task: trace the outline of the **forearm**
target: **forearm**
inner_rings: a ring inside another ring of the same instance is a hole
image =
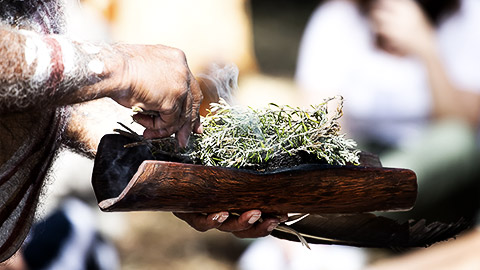
[[[108,98],[102,98],[82,103],[72,106],[70,117],[63,143],[70,148],[91,158],[95,156],[100,140],[104,134],[111,133],[114,128],[120,128],[117,122],[127,124],[130,128],[135,129],[140,135],[143,129],[138,125],[128,125],[132,122],[131,115],[131,110],[120,105]]]
[[[57,106],[85,101],[110,95],[113,89],[119,86],[112,84],[109,79],[112,75],[112,70],[117,70],[122,64],[123,59],[110,46],[96,46],[74,42],[62,36],[56,35],[41,35],[31,31],[17,30],[4,26],[0,30],[0,58],[3,64],[0,73],[0,113],[29,110],[49,106]]]
[[[430,49],[421,53],[420,58],[425,65],[428,75],[433,103],[432,113],[434,118],[442,118],[451,117],[461,119],[469,123],[474,127],[478,126],[480,114],[480,95],[466,89],[461,89],[454,84],[449,77],[440,58],[435,46],[432,45]]]
[[[46,107],[53,107],[84,102],[104,97],[110,97],[119,104],[129,108],[136,106],[148,111],[154,111],[160,116],[152,118],[146,115],[137,115],[135,120],[146,128],[144,137],[165,137],[175,133],[180,146],[185,146],[192,131],[201,132],[198,110],[202,99],[202,94],[197,81],[189,69],[185,55],[181,50],[162,45],[136,45],[94,46],[70,41],[61,36],[53,35],[42,36],[29,31],[17,31],[4,26],[0,28],[0,58],[6,67],[0,71],[0,114],[19,111],[38,111]]]

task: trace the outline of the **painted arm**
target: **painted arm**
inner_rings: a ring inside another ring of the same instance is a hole
[[[125,107],[137,106],[147,110],[156,111],[159,115],[152,120],[151,116],[137,115],[134,119],[146,128],[144,137],[163,137],[175,133],[180,145],[185,145],[192,130],[200,132],[200,125],[198,111],[202,97],[198,84],[188,68],[185,56],[180,50],[160,45],[117,45],[113,46],[74,42],[60,35],[41,35],[31,31],[19,30],[4,26],[0,27],[0,59],[2,59],[2,70],[0,74],[0,113],[27,111],[40,111],[44,108],[80,103],[108,96]]]
[[[118,106],[102,98],[109,97],[117,103],[126,107],[138,106],[146,110],[158,111],[160,115],[152,120],[151,116],[137,115],[134,119],[145,127],[144,137],[167,136],[175,132],[180,145],[185,145],[192,129],[197,132],[201,131],[198,115],[202,94],[197,82],[189,70],[184,54],[179,50],[160,45],[154,46],[132,45],[102,46],[72,42],[61,36],[46,36],[27,31],[19,31],[7,28],[0,28],[0,59],[5,67],[0,75],[0,114],[18,111],[37,111],[41,112],[42,108],[74,104],[70,124],[66,131],[75,147],[82,148],[93,155],[102,132],[99,132],[109,115],[118,115],[122,113]],[[207,216],[194,214],[176,213],[177,217],[181,218],[194,228],[201,231],[216,228],[223,231],[231,232],[240,237],[257,237],[267,235],[281,221],[277,218],[267,219],[259,224],[253,224],[260,218],[261,212],[256,209],[245,213],[238,217],[229,217],[228,212],[213,213]]]

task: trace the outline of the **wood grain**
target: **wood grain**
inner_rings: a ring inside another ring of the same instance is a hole
[[[201,212],[208,213],[228,210],[240,212],[257,208],[265,213],[351,213],[394,210],[406,210],[413,207],[416,197],[417,187],[415,174],[412,170],[392,168],[348,166],[314,165],[304,165],[273,172],[263,173],[247,170],[231,169],[162,161],[146,160],[141,163],[133,176],[126,174],[129,179],[112,179],[112,175],[104,172],[110,170],[109,166],[113,166],[111,161],[105,158],[112,159],[112,145],[108,145],[108,154],[99,152],[95,165],[92,181],[100,208],[105,211],[135,211],[146,210],[184,212]],[[115,173],[113,178],[122,178],[123,173]]]

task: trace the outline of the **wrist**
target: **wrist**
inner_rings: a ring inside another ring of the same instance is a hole
[[[128,69],[128,57],[121,48],[121,45],[117,45],[103,48],[100,53],[100,59],[101,63],[91,63],[90,68],[100,70],[100,65],[102,68],[99,77],[102,81],[101,83],[100,81],[101,89],[100,89],[102,97],[109,97],[113,99],[126,95],[130,87],[125,82],[124,78],[126,78]]]
[[[62,79],[55,91],[61,102],[62,103],[69,104],[81,102],[109,96],[114,89],[118,89],[118,85],[116,85],[114,80],[116,67],[121,66],[121,61],[117,60],[112,56],[114,53],[111,47],[107,45],[94,44],[86,42],[82,43],[69,40],[61,36],[52,36],[60,45],[61,52],[64,69]]]
[[[86,81],[77,84],[82,86],[80,89],[80,93],[82,97],[82,101],[86,101],[105,97],[109,97],[114,99],[125,94],[129,90],[128,86],[123,83],[127,65],[127,58],[123,52],[114,46],[104,45],[96,45],[88,43],[77,44],[80,52],[80,56],[77,62],[77,67],[78,71],[73,73],[72,79],[75,80],[75,74],[89,74],[86,76]]]

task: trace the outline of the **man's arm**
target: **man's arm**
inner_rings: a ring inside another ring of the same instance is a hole
[[[85,123],[89,121],[88,117],[102,117],[100,113],[96,115],[86,108],[97,104],[85,102],[105,97],[109,97],[125,107],[137,106],[146,110],[159,112],[153,119],[145,115],[135,115],[135,121],[146,127],[144,137],[162,137],[175,133],[181,147],[186,145],[190,131],[202,132],[198,116],[199,107],[202,99],[200,87],[188,68],[185,56],[180,50],[164,46],[128,45],[102,46],[73,42],[61,36],[41,35],[31,32],[0,28],[0,57],[5,60],[7,66],[0,75],[0,114],[12,111],[35,111],[50,106],[54,107],[70,104],[83,103],[73,107],[73,113],[67,133],[76,147],[82,146],[89,150],[96,148],[99,137],[93,129],[88,129]],[[254,224],[260,217],[260,210],[251,210],[236,218],[228,218],[227,211],[206,216],[191,214],[176,214],[191,226],[202,231],[214,228],[224,231],[232,232],[240,237],[256,237],[267,235],[281,221],[277,218],[266,219],[261,224]]]
[[[94,158],[100,141],[105,134],[112,133],[114,128],[121,128],[117,122],[123,123],[134,129],[137,133],[141,134],[142,130],[139,125],[129,125],[132,121],[131,115],[132,111],[120,105],[108,98],[104,98],[76,104],[72,107],[66,132],[62,142],[71,149],[90,158]]]
[[[42,35],[31,31],[19,30],[3,25],[0,29],[0,57],[3,63],[0,75],[0,113],[14,112],[44,108],[48,106],[57,106],[92,99],[97,95],[105,95],[104,93],[89,91],[79,91],[80,87],[93,85],[99,82],[102,76],[108,76],[104,70],[104,64],[100,58],[101,48],[73,42],[59,35]]]
[[[198,111],[202,96],[199,86],[188,67],[185,56],[180,50],[160,45],[117,45],[113,46],[74,42],[60,35],[42,35],[30,31],[18,30],[4,26],[0,28],[0,55],[3,65],[0,75],[0,114],[22,111],[40,111],[44,108],[53,107],[84,102],[108,96],[125,107],[137,106],[147,110],[159,112],[153,121],[150,116],[138,115],[135,120],[146,127],[145,136],[150,137],[166,136],[175,133],[180,144],[185,145],[192,130],[199,131],[200,125],[198,115]]]

